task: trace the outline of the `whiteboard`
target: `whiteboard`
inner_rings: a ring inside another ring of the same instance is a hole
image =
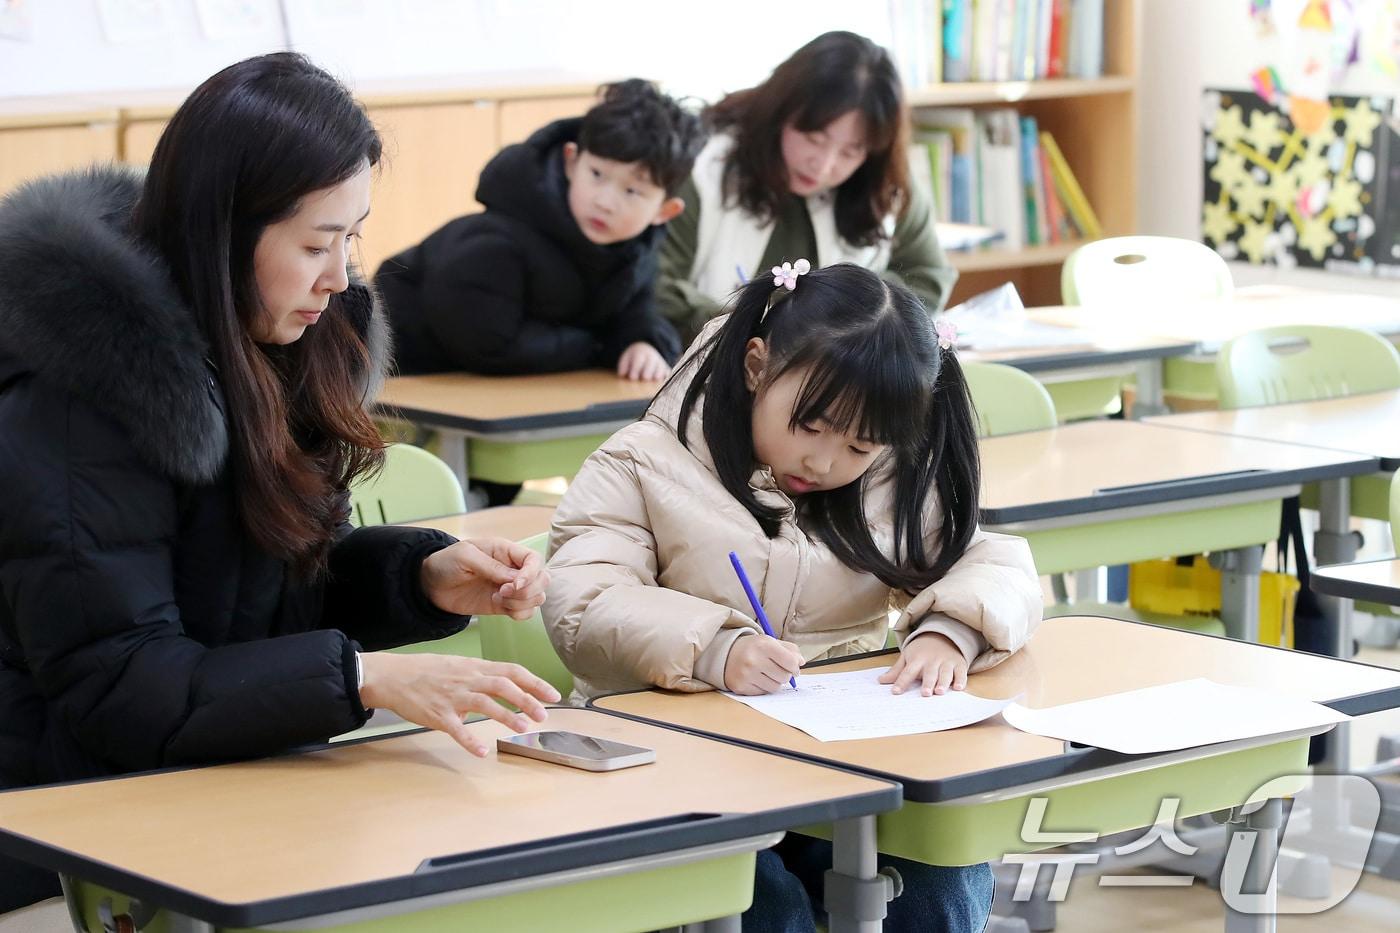
[[[247,57],[287,47],[279,0],[69,0],[42,0],[24,4],[30,27],[25,39],[0,38],[0,97],[102,94],[145,89],[190,89],[221,68]]]
[[[449,77],[466,85],[474,77],[522,75],[592,78],[638,75],[660,81],[671,92],[709,98],[756,83],[799,46],[828,29],[850,29],[888,47],[891,39],[887,4],[844,0],[707,0],[702,6],[680,0],[217,0],[42,0],[25,4],[33,22],[27,42],[0,37],[0,97],[93,94],[152,89],[191,89],[218,69],[248,56],[285,48],[298,50],[354,87],[381,81]],[[256,31],[212,38],[200,15],[212,7],[231,10],[257,24]],[[115,7],[135,11],[116,32],[103,16]]]

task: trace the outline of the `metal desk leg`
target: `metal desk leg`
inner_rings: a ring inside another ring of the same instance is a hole
[[[87,933],[86,925],[78,898],[77,883],[70,875],[60,874],[59,879],[70,920],[76,933]]]
[[[1348,478],[1341,478],[1320,483],[1320,527],[1313,540],[1313,555],[1315,564],[1330,564],[1350,562],[1355,559],[1358,547],[1357,537],[1350,531],[1350,482]],[[1332,625],[1335,638],[1333,655],[1347,660],[1353,656],[1351,600],[1318,595],[1319,604]]]
[[[1211,564],[1221,571],[1221,613],[1228,635],[1233,638],[1257,643],[1259,639],[1260,577],[1263,549],[1260,544],[1218,553],[1211,556]]]
[[[468,470],[468,438],[463,432],[441,427],[438,431],[440,438],[439,457],[447,464],[457,478],[465,494],[469,487]]]
[[[1160,358],[1137,361],[1134,365],[1136,377],[1136,392],[1133,408],[1134,421],[1147,416],[1166,413],[1163,384],[1164,361]]]
[[[833,825],[833,870],[826,872],[824,887],[824,901],[828,913],[830,933],[881,933],[887,902],[893,898],[893,880],[878,873],[875,815],[836,821]]]
[[[1103,583],[1104,577],[1104,569],[1100,567],[1079,570],[1074,572],[1075,586],[1075,602],[1102,602],[1105,598]]]
[[[1274,797],[1240,821],[1236,817],[1228,825],[1228,848],[1221,886],[1244,912],[1239,911],[1226,904],[1225,933],[1275,933],[1277,921],[1277,864],[1280,831],[1283,820],[1282,801]]]

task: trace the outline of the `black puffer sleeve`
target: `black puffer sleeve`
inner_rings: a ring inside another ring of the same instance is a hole
[[[420,568],[425,557],[454,543],[456,539],[440,531],[386,525],[352,529],[347,525],[331,553],[322,624],[345,632],[369,650],[439,639],[459,632],[470,618],[438,610],[425,596],[420,585]]]
[[[186,635],[175,596],[172,549],[179,528],[176,485],[141,459],[126,432],[86,403],[29,378],[9,388],[0,399],[0,516],[0,581],[24,661],[57,722],[69,729],[86,751],[121,771],[266,754],[355,729],[367,719],[354,686],[354,643],[341,631],[326,629],[218,647],[207,646]]]

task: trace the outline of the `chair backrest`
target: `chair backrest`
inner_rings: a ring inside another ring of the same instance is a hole
[[[1030,374],[1009,365],[969,361],[962,365],[976,412],[979,436],[986,437],[1055,427],[1057,421],[1054,402],[1045,387]]]
[[[1225,342],[1217,357],[1216,375],[1221,407],[1228,409],[1321,399],[1400,388],[1400,352],[1381,336],[1357,329],[1316,325],[1299,325],[1261,329]]]
[[[1212,248],[1193,240],[1155,236],[1125,236],[1093,241],[1077,248],[1066,260],[1061,270],[1062,300],[1066,305],[1121,305],[1127,312],[1158,301],[1226,297],[1234,290],[1228,265]]]
[[[518,621],[507,616],[480,616],[477,620],[480,630],[482,657],[491,660],[511,662],[519,664],[550,683],[567,699],[573,688],[573,677],[555,651],[545,630],[540,613],[538,609],[528,620]],[[549,535],[544,533],[525,539],[521,542],[542,555],[546,553]]]
[[[1392,537],[1394,541],[1400,542],[1400,470],[1393,475],[1390,487],[1389,512]]]
[[[377,474],[351,486],[352,521],[360,526],[400,523],[464,512],[465,503],[461,486],[450,468],[432,453],[411,445],[399,443],[387,447],[383,469]]]

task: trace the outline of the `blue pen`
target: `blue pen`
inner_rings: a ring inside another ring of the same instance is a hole
[[[742,586],[755,612],[756,618],[766,635],[775,639],[777,638],[736,552],[730,551],[729,556],[730,560]],[[795,677],[790,677],[790,685],[796,690]]]
[[[738,277],[738,280],[741,286],[748,284],[748,278],[745,274],[742,265],[736,263],[736,273]]]

